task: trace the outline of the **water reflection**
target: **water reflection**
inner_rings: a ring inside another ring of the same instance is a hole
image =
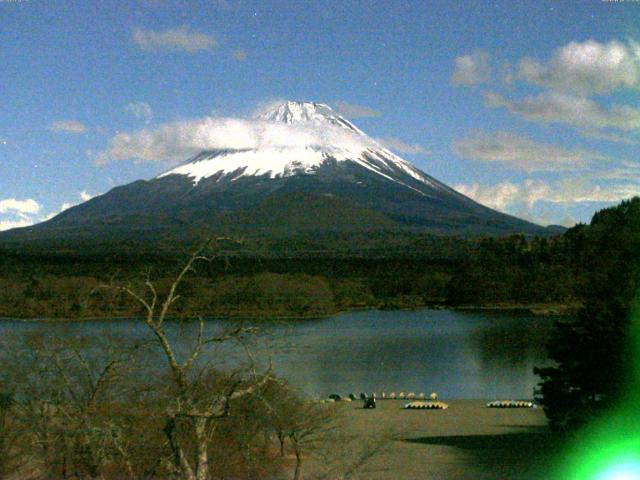
[[[290,383],[312,396],[325,396],[331,393],[398,391],[436,391],[444,398],[530,398],[538,380],[531,370],[545,361],[544,347],[553,321],[545,318],[512,313],[485,313],[438,310],[415,311],[370,311],[346,313],[332,318],[289,323],[261,324],[261,337],[249,347],[264,364],[269,358],[273,361],[276,371],[286,377]],[[42,327],[51,336],[87,335],[100,336],[109,335],[129,341],[144,341],[149,339],[147,329],[139,320],[119,320],[106,323],[94,321],[77,324],[0,322],[0,335],[14,334]],[[218,365],[237,366],[245,357],[242,349],[229,345],[218,345],[201,358],[203,362]],[[196,324],[175,322],[167,325],[184,355],[195,338]],[[211,321],[206,325],[209,332],[224,328],[224,323]]]
[[[311,395],[325,395],[331,392],[343,393],[365,391],[437,391],[446,397],[487,398],[501,397],[518,398],[530,398],[538,379],[532,374],[533,366],[542,364],[545,360],[544,348],[552,323],[549,319],[512,313],[477,313],[423,310],[412,312],[362,312],[345,314],[335,318],[310,322],[290,328],[280,327],[281,333],[295,348],[275,355],[276,364],[284,375]]]

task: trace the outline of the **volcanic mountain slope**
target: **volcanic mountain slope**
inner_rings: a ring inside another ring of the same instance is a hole
[[[147,181],[138,181],[112,189],[107,193],[63,212],[49,221],[34,226],[5,233],[5,237],[46,238],[132,238],[153,234],[177,237],[187,231],[205,231],[258,237],[294,237],[300,234],[313,234],[387,231],[418,232],[448,235],[500,235],[512,233],[549,234],[547,229],[485,207],[464,196],[418,169],[379,144],[325,104],[313,103],[287,102],[267,112],[255,123],[263,138],[258,144],[240,148],[203,151],[186,162]]]

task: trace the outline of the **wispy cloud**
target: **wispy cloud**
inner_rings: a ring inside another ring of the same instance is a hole
[[[609,108],[603,108],[594,101],[585,97],[556,92],[548,92],[537,95],[527,96],[520,100],[510,100],[495,92],[484,92],[485,105],[492,108],[503,108],[529,121],[548,123],[562,123],[570,125],[587,135],[597,132],[604,136],[603,130],[617,130],[627,133],[633,132],[640,133],[640,109],[625,105],[613,105]],[[628,136],[622,136],[618,135],[605,138],[614,141],[630,141]]]
[[[491,208],[530,219],[539,223],[549,223],[536,214],[534,208],[537,204],[544,202],[552,204],[568,206],[584,203],[612,203],[640,195],[640,184],[628,181],[615,183],[595,183],[591,180],[575,176],[551,182],[534,179],[527,179],[521,182],[512,182],[506,181],[491,185],[482,185],[478,183],[456,185],[454,188],[461,193]],[[571,216],[566,215],[562,224],[569,226],[575,222]]]
[[[212,34],[208,34],[190,31],[187,26],[181,26],[176,28],[160,31],[156,31],[139,28],[135,29],[133,33],[133,40],[136,45],[143,50],[148,51],[184,51],[192,53],[202,50],[212,50],[217,44],[216,39]]]
[[[343,116],[351,119],[371,117],[378,117],[382,115],[381,112],[366,106],[354,104],[339,100],[332,103],[331,106],[336,112]]]
[[[120,132],[111,139],[109,147],[95,157],[95,164],[101,165],[120,160],[132,160],[136,162],[153,162],[176,163],[205,150],[222,149],[296,148],[302,148],[310,145],[321,146],[343,146],[347,148],[356,148],[370,145],[367,140],[343,128],[324,125],[289,125],[253,119],[204,117],[199,119],[187,120],[163,124],[153,129],[145,129],[134,132]]]
[[[138,101],[127,104],[124,109],[126,112],[132,114],[136,118],[143,121],[147,124],[150,123],[153,117],[153,112],[151,107],[147,102]]]
[[[567,149],[559,146],[537,142],[527,137],[503,131],[489,133],[485,132],[477,132],[463,139],[454,141],[453,150],[456,154],[464,158],[480,161],[501,163],[509,168],[530,172],[539,171],[559,171],[576,170],[586,166],[597,160],[610,160],[610,158],[597,152],[581,149]]]
[[[636,88],[640,86],[640,44],[632,40],[625,42],[614,40],[607,43],[602,43],[592,40],[581,42],[572,42],[556,50],[550,60],[546,63],[530,58],[524,58],[520,61],[518,69],[518,78],[533,84],[557,90],[576,92],[581,94],[602,93],[610,92],[622,88]]]
[[[458,184],[454,188],[461,193],[488,207],[507,212],[512,205],[522,203],[526,205],[529,209],[533,207],[535,203],[550,195],[550,188],[543,181],[528,179],[520,184],[507,181],[502,182],[492,185],[480,185],[479,183],[465,184]]]
[[[528,95],[520,99],[506,98],[503,94],[492,91],[484,92],[485,106],[492,108],[503,108],[525,120],[543,123],[560,123],[572,126],[581,135],[619,143],[636,144],[640,141],[640,109],[635,106],[612,102],[606,105],[589,97],[595,94],[603,95],[625,88],[635,89],[640,88],[640,43],[630,39],[626,41],[612,40],[606,43],[590,40],[583,42],[573,41],[555,50],[548,61],[544,62],[527,57],[521,58],[517,70],[517,78],[533,85],[546,87],[547,91],[534,95]],[[487,78],[477,72],[486,70],[478,65],[487,65],[486,58],[478,54],[456,58],[456,72],[453,76],[460,84],[476,84]],[[504,83],[510,84],[514,78],[509,63],[504,63],[502,75]]]
[[[83,123],[76,120],[59,120],[51,123],[49,130],[57,132],[63,132],[80,134],[86,132],[87,128]]]
[[[421,145],[417,143],[406,143],[397,138],[391,137],[386,137],[382,138],[376,138],[376,140],[382,145],[391,150],[401,153],[411,154],[426,153],[425,148]]]
[[[481,84],[489,81],[491,77],[491,69],[489,59],[489,54],[485,52],[480,51],[455,58],[455,68],[450,81],[455,85],[464,85],[469,86]]]

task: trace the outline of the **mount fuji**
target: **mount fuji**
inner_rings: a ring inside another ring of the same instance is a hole
[[[65,211],[41,224],[5,232],[0,239],[108,239],[114,241],[138,238],[162,237],[176,239],[195,233],[213,232],[259,238],[272,237],[284,238],[308,235],[389,232],[467,236],[484,235],[502,235],[514,233],[549,235],[548,229],[486,207],[457,192],[393,153],[370,137],[325,104],[289,101],[271,108],[252,123],[252,137],[205,149],[183,163],[149,180],[141,180],[119,187]],[[243,137],[231,129],[228,137]]]

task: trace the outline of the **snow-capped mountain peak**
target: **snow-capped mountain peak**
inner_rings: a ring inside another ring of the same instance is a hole
[[[260,115],[260,118],[272,122],[284,123],[288,125],[300,125],[311,124],[320,125],[328,123],[348,130],[359,135],[367,136],[354,125],[336,112],[328,105],[323,103],[291,101],[286,102],[275,106]]]
[[[390,152],[324,103],[287,101],[268,110],[257,120],[265,131],[274,130],[281,137],[284,129],[285,137],[305,138],[304,142],[294,141],[276,143],[272,142],[261,148],[219,149],[202,152],[183,164],[158,176],[179,175],[187,176],[196,184],[212,176],[216,182],[237,180],[243,177],[255,177],[282,178],[301,174],[314,175],[322,168],[333,163],[349,163],[422,194],[424,187],[442,189],[447,187],[425,174],[408,162]]]
[[[186,231],[209,232],[218,230],[245,233],[256,238],[282,238],[286,235],[332,234],[326,238],[334,239],[336,233],[363,232],[366,239],[370,232],[383,232],[386,240],[390,231],[464,235],[478,233],[543,232],[539,227],[482,206],[445,185],[396,155],[359,130],[327,105],[319,103],[286,102],[253,119],[211,118],[186,132],[194,137],[193,153],[199,152],[186,162],[148,181],[139,181],[116,188],[103,195],[65,211],[36,229],[58,242],[60,231],[85,239],[88,229],[99,240],[120,233],[123,239],[139,234],[147,238],[150,231],[170,233],[172,239],[182,238]],[[355,246],[359,255],[368,247]],[[374,242],[374,252],[381,246]]]
[[[281,122],[289,124],[312,121],[324,121],[335,114],[328,105],[322,103],[310,102],[287,101],[287,102],[274,106],[261,114],[260,117],[269,121]]]

